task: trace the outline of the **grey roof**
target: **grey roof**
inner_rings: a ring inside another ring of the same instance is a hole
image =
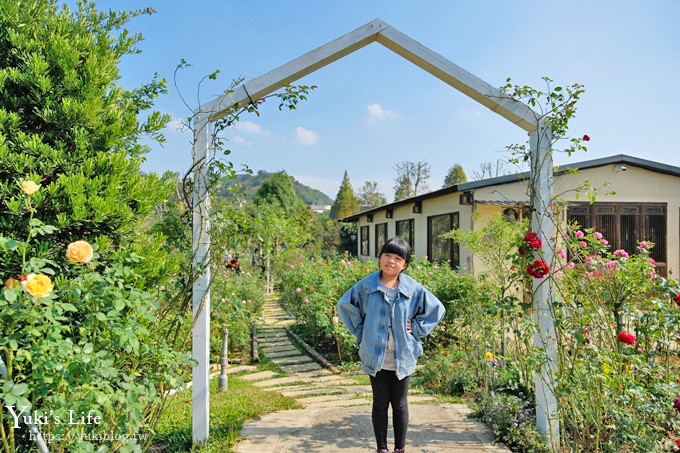
[[[531,172],[523,172],[514,174],[463,183],[444,188],[431,192],[391,203],[346,217],[340,220],[346,222],[357,222],[361,216],[432,198],[452,193],[469,191],[480,188],[511,183],[528,179]],[[562,165],[556,169],[555,174],[563,173],[577,169],[586,169],[618,164],[626,164],[649,170],[674,176],[680,176],[680,167],[673,166],[628,155],[619,154],[607,157]]]

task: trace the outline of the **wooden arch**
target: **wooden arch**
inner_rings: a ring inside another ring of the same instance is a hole
[[[210,272],[208,259],[210,243],[208,215],[207,165],[211,154],[210,132],[212,122],[224,117],[237,105],[246,105],[252,100],[259,99],[291,83],[372,43],[377,42],[528,132],[530,138],[532,182],[531,193],[532,229],[537,232],[545,244],[553,243],[554,229],[549,209],[552,198],[552,156],[550,152],[551,136],[550,129],[542,124],[539,115],[526,105],[502,94],[499,90],[381,20],[376,19],[265,74],[245,82],[233,90],[201,106],[195,111],[193,156],[194,166],[193,225],[194,268],[192,354],[198,365],[192,371],[193,390],[192,411],[194,445],[204,445],[208,438],[209,414]],[[551,278],[534,282],[534,311],[539,329],[535,341],[537,347],[546,352],[546,360],[536,378],[537,424],[539,431],[548,437],[555,452],[559,442],[559,427],[552,384],[556,363],[557,349],[551,309],[552,291]],[[546,247],[545,261],[552,262],[553,248]]]

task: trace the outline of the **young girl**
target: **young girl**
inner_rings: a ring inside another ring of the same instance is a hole
[[[411,375],[416,369],[417,360],[423,351],[421,339],[433,330],[445,315],[445,308],[435,296],[408,275],[402,273],[408,266],[412,253],[410,245],[401,237],[394,237],[385,243],[379,254],[380,270],[365,277],[344,294],[337,304],[337,312],[348,329],[357,339],[360,346],[361,369],[369,374],[373,393],[372,419],[378,453],[387,453],[388,407],[392,405],[392,410],[395,445],[394,453],[404,453],[408,421],[408,406],[407,395]]]

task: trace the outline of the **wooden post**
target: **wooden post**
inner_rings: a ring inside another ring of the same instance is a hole
[[[220,365],[221,369],[219,378],[218,379],[218,391],[223,392],[228,390],[228,376],[227,372],[228,362],[228,326],[225,324],[223,328],[223,337],[222,354],[220,360]]]
[[[533,284],[534,295],[533,304],[536,327],[534,346],[545,353],[545,357],[535,377],[536,397],[536,422],[538,431],[546,437],[552,452],[558,452],[560,442],[559,421],[555,394],[554,379],[557,368],[557,342],[552,311],[553,291],[553,279],[551,274],[543,279],[534,279]],[[552,132],[549,125],[540,122],[537,129],[530,134],[531,166],[531,229],[538,234],[544,245],[544,260],[551,265],[554,260],[555,239],[554,213],[552,204],[553,192],[553,161],[551,151]]]
[[[210,123],[206,114],[199,110],[194,118],[194,133],[193,164],[194,172],[192,244],[193,248],[193,291],[192,308],[193,318],[192,341],[192,357],[197,362],[192,371],[192,432],[194,445],[199,447],[206,444],[209,434],[209,385],[210,293],[209,288],[210,276],[209,259],[210,237],[208,183],[207,179],[210,156]]]

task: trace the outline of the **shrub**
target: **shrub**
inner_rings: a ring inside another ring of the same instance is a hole
[[[476,410],[475,415],[491,428],[496,440],[504,443],[514,451],[541,453],[549,453],[550,451],[544,439],[537,431],[535,427],[535,416],[533,404],[522,396],[509,395],[492,391],[488,393],[483,393],[475,402]]]

